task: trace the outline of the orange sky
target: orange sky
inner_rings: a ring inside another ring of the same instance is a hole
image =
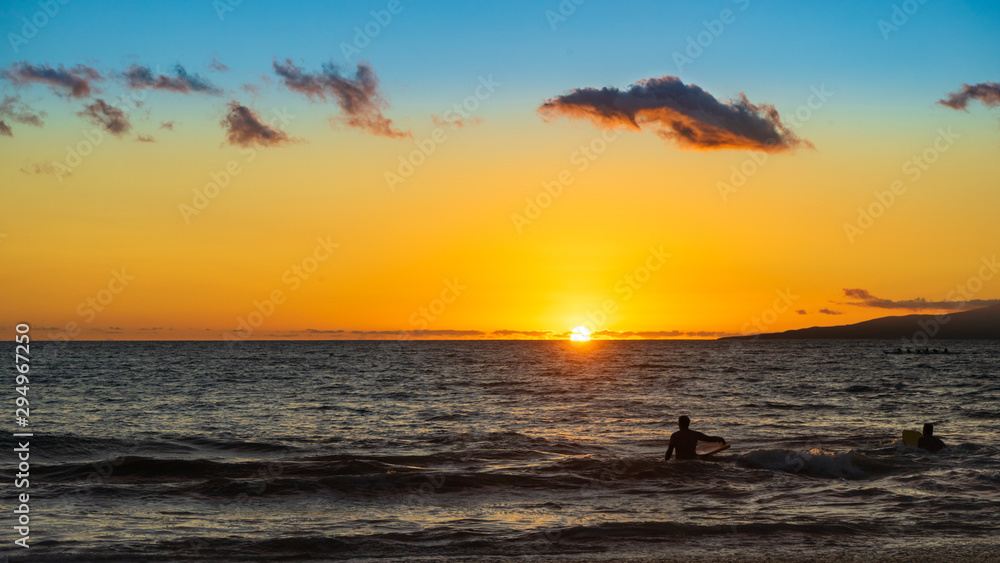
[[[107,133],[67,176],[51,169],[51,162],[67,163],[67,147],[85,147],[97,126],[78,115],[83,104],[40,82],[0,82],[0,87],[46,113],[44,128],[18,125],[12,138],[0,137],[0,245],[1,327],[27,321],[44,337],[94,339],[371,338],[420,329],[427,337],[562,337],[576,325],[614,334],[693,338],[847,323],[922,310],[862,303],[843,292],[856,287],[884,300],[962,301],[951,291],[977,277],[973,299],[1000,299],[998,281],[981,276],[982,266],[1000,251],[996,113],[975,103],[962,113],[934,103],[962,83],[949,75],[904,95],[866,96],[850,69],[828,68],[829,80],[785,79],[780,90],[764,79],[734,87],[709,57],[684,79],[724,102],[744,92],[751,102],[773,104],[786,126],[813,145],[770,154],[743,149],[701,150],[659,137],[651,126],[623,128],[568,116],[543,119],[536,110],[544,101],[579,87],[626,87],[639,80],[677,73],[672,64],[624,75],[605,64],[541,81],[533,68],[520,77],[510,65],[495,91],[482,98],[461,128],[439,121],[449,107],[475,93],[494,63],[481,52],[483,72],[454,74],[438,88],[394,76],[399,61],[373,48],[369,55],[385,103],[373,115],[387,116],[411,138],[393,138],[337,123],[344,113],[332,100],[311,99],[281,84],[268,59],[230,58],[228,73],[202,72],[226,93],[206,96],[143,89],[144,106],[128,110],[133,129],[126,137]],[[289,139],[274,146],[227,143],[219,125],[229,99],[239,99]],[[34,64],[78,64],[85,59],[51,45],[26,55]],[[111,98],[121,64],[104,54],[102,95]],[[823,82],[833,95],[798,121],[813,89]],[[869,226],[857,210],[884,208],[896,180],[892,201]],[[927,152],[936,160],[921,171],[911,160]],[[318,77],[321,59],[301,67]],[[139,133],[154,136],[156,142],[135,142]],[[720,42],[718,54],[740,48]],[[410,173],[400,160],[419,161]],[[734,170],[750,173],[743,184]]]

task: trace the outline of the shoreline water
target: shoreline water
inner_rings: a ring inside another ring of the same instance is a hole
[[[993,422],[1000,417],[1000,363],[993,344],[958,342],[964,353],[951,358],[893,357],[881,353],[882,342],[797,343],[627,342],[583,346],[555,343],[348,343],[70,343],[47,360],[42,346],[32,372],[43,375],[32,388],[46,403],[33,414],[32,471],[32,557],[2,548],[12,561],[267,561],[274,560],[473,561],[800,561],[822,559],[844,561],[996,560],[1000,449],[993,445]],[[713,461],[661,461],[678,414],[692,414],[692,428],[725,437],[733,447]],[[936,455],[901,444],[900,431],[933,420],[949,447]]]

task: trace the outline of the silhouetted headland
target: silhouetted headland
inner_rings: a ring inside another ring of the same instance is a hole
[[[804,328],[777,333],[767,333],[756,335],[728,337],[719,339],[913,339],[919,334],[923,334],[932,339],[1000,339],[1000,304],[988,307],[966,311],[934,315],[922,314],[884,317],[849,325]]]

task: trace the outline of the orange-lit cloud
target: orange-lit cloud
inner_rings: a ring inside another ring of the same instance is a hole
[[[611,129],[621,127],[634,130],[651,129],[663,139],[673,141],[679,148],[697,150],[744,149],[767,152],[780,152],[803,146],[813,147],[809,142],[801,139],[782,123],[779,114],[773,106],[766,104],[753,104],[741,93],[738,99],[723,103],[696,85],[686,85],[677,76],[663,76],[639,81],[623,91],[616,88],[578,88],[545,102],[538,110],[547,121],[561,116],[570,118],[589,119],[599,127]]]
[[[378,80],[373,69],[365,63],[358,63],[354,80],[343,76],[339,69],[331,63],[324,64],[320,73],[312,74],[304,72],[289,59],[282,63],[275,61],[273,65],[276,74],[282,78],[283,82],[288,89],[303,94],[312,101],[318,99],[324,101],[330,98],[336,101],[343,114],[339,121],[350,127],[355,128],[377,135],[393,138],[410,137],[411,133],[394,128],[392,121],[382,114],[382,109],[389,106],[378,89]]]
[[[84,111],[78,112],[78,115],[116,136],[120,137],[131,130],[131,124],[127,116],[124,111],[108,104],[103,99],[97,98],[95,102],[85,107]]]
[[[938,103],[954,109],[967,110],[968,103],[972,100],[978,100],[988,107],[995,107],[1000,105],[1000,83],[994,82],[984,82],[973,85],[964,84],[959,91],[949,94],[947,98],[939,100]]]
[[[233,101],[228,104],[228,113],[221,123],[226,130],[227,140],[231,145],[244,147],[254,145],[273,146],[291,142],[287,134],[278,129],[264,124],[253,110]]]
[[[60,94],[75,98],[82,98],[89,97],[91,93],[91,82],[104,80],[97,70],[84,65],[80,65],[67,69],[61,65],[56,69],[46,64],[37,66],[24,61],[12,64],[10,68],[2,71],[2,75],[17,85],[21,85],[29,83],[40,83],[49,85],[56,94]]]

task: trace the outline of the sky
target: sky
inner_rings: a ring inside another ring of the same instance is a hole
[[[0,5],[0,168],[0,327],[28,323],[43,339],[564,338],[577,326],[601,338],[704,338],[851,323],[888,315],[939,313],[993,304],[1000,300],[996,256],[1000,249],[1000,172],[994,164],[1000,144],[1000,5],[993,2],[689,2],[288,2],[184,1],[148,4],[51,0]]]

